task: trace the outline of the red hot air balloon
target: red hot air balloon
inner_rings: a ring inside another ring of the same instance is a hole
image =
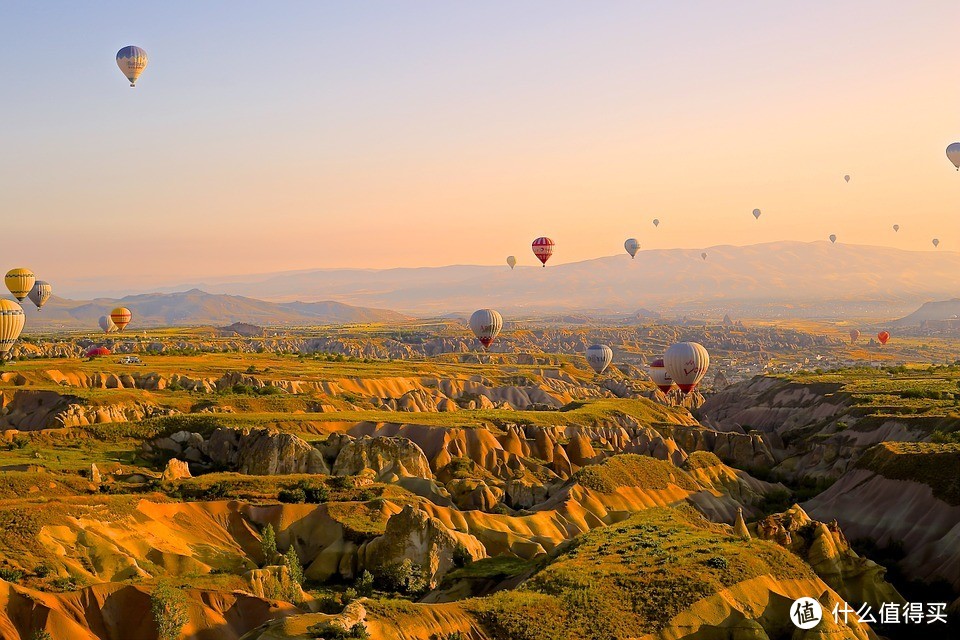
[[[111,355],[110,350],[105,347],[98,346],[89,348],[85,353],[85,357],[91,358],[103,356],[107,356]]]
[[[890,333],[886,331],[882,331],[877,334],[877,337],[881,345],[885,345],[888,341],[890,337]]]
[[[536,257],[542,262],[545,268],[546,263],[553,253],[555,244],[553,240],[547,237],[540,237],[532,242],[532,249]]]
[[[651,379],[661,392],[666,393],[670,392],[674,386],[674,382],[666,370],[663,358],[658,358],[649,364],[649,371]]]

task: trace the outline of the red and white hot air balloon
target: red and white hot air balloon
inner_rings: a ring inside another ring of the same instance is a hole
[[[666,393],[670,392],[674,386],[674,382],[667,371],[664,362],[663,358],[657,358],[649,366],[649,374],[652,380],[661,392]]]
[[[546,263],[552,255],[555,247],[555,242],[551,239],[547,237],[539,237],[533,241],[532,246],[533,253],[542,263],[545,268]]]
[[[502,329],[503,325],[503,320],[501,315],[496,311],[492,309],[479,309],[472,314],[469,323],[471,329],[484,347],[486,350],[490,346]]]
[[[890,337],[890,333],[886,331],[882,331],[877,334],[877,338],[881,345],[885,345],[888,341]]]
[[[709,355],[706,349],[698,343],[692,342],[680,342],[669,347],[664,356],[664,363],[667,372],[683,393],[689,393],[695,389],[706,373],[709,366]]]

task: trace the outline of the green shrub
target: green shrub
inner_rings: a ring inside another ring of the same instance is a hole
[[[278,500],[283,503],[306,503],[306,496],[305,492],[302,488],[296,487],[291,489],[281,489],[278,493]]]
[[[721,556],[715,556],[710,558],[706,561],[706,565],[712,568],[721,570],[725,570],[729,567],[729,563],[727,559]]]
[[[357,578],[355,584],[356,591],[360,596],[369,597],[373,595],[374,581],[374,576],[368,571],[364,569]]]
[[[261,546],[261,550],[264,557],[264,566],[272,564],[279,555],[277,549],[275,531],[271,524],[267,523],[262,532]]]
[[[32,573],[41,579],[47,577],[51,573],[52,569],[47,565],[43,563],[39,563],[34,569]]]
[[[182,629],[189,620],[186,596],[182,590],[162,581],[156,587],[151,594],[151,613],[157,626],[158,640],[179,640]]]
[[[466,546],[459,542],[454,549],[452,559],[455,567],[461,568],[470,564],[473,562],[473,558]]]
[[[329,498],[329,492],[325,485],[317,485],[315,486],[304,483],[300,485],[304,492],[306,501],[306,502],[312,504],[319,504],[327,502]]]
[[[410,595],[417,595],[425,592],[428,586],[426,577],[422,568],[407,558],[399,562],[381,568],[377,576],[379,582],[388,590]]]
[[[2,567],[0,570],[0,580],[13,583],[18,583],[23,577],[23,571],[8,567]]]

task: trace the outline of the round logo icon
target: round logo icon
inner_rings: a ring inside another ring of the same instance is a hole
[[[809,597],[801,597],[793,602],[790,609],[790,617],[793,624],[800,629],[811,629],[817,626],[821,622],[823,615],[822,607],[818,601]]]

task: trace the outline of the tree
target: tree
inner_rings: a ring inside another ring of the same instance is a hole
[[[157,626],[159,640],[179,640],[182,629],[189,620],[186,597],[182,590],[162,581],[156,587],[151,595],[151,612]]]
[[[288,569],[291,580],[298,585],[302,585],[304,580],[303,570],[300,561],[293,544],[290,544],[284,556],[284,563]]]
[[[269,565],[274,563],[279,556],[277,548],[275,532],[271,524],[267,523],[262,532],[261,548],[264,558],[264,566]]]

